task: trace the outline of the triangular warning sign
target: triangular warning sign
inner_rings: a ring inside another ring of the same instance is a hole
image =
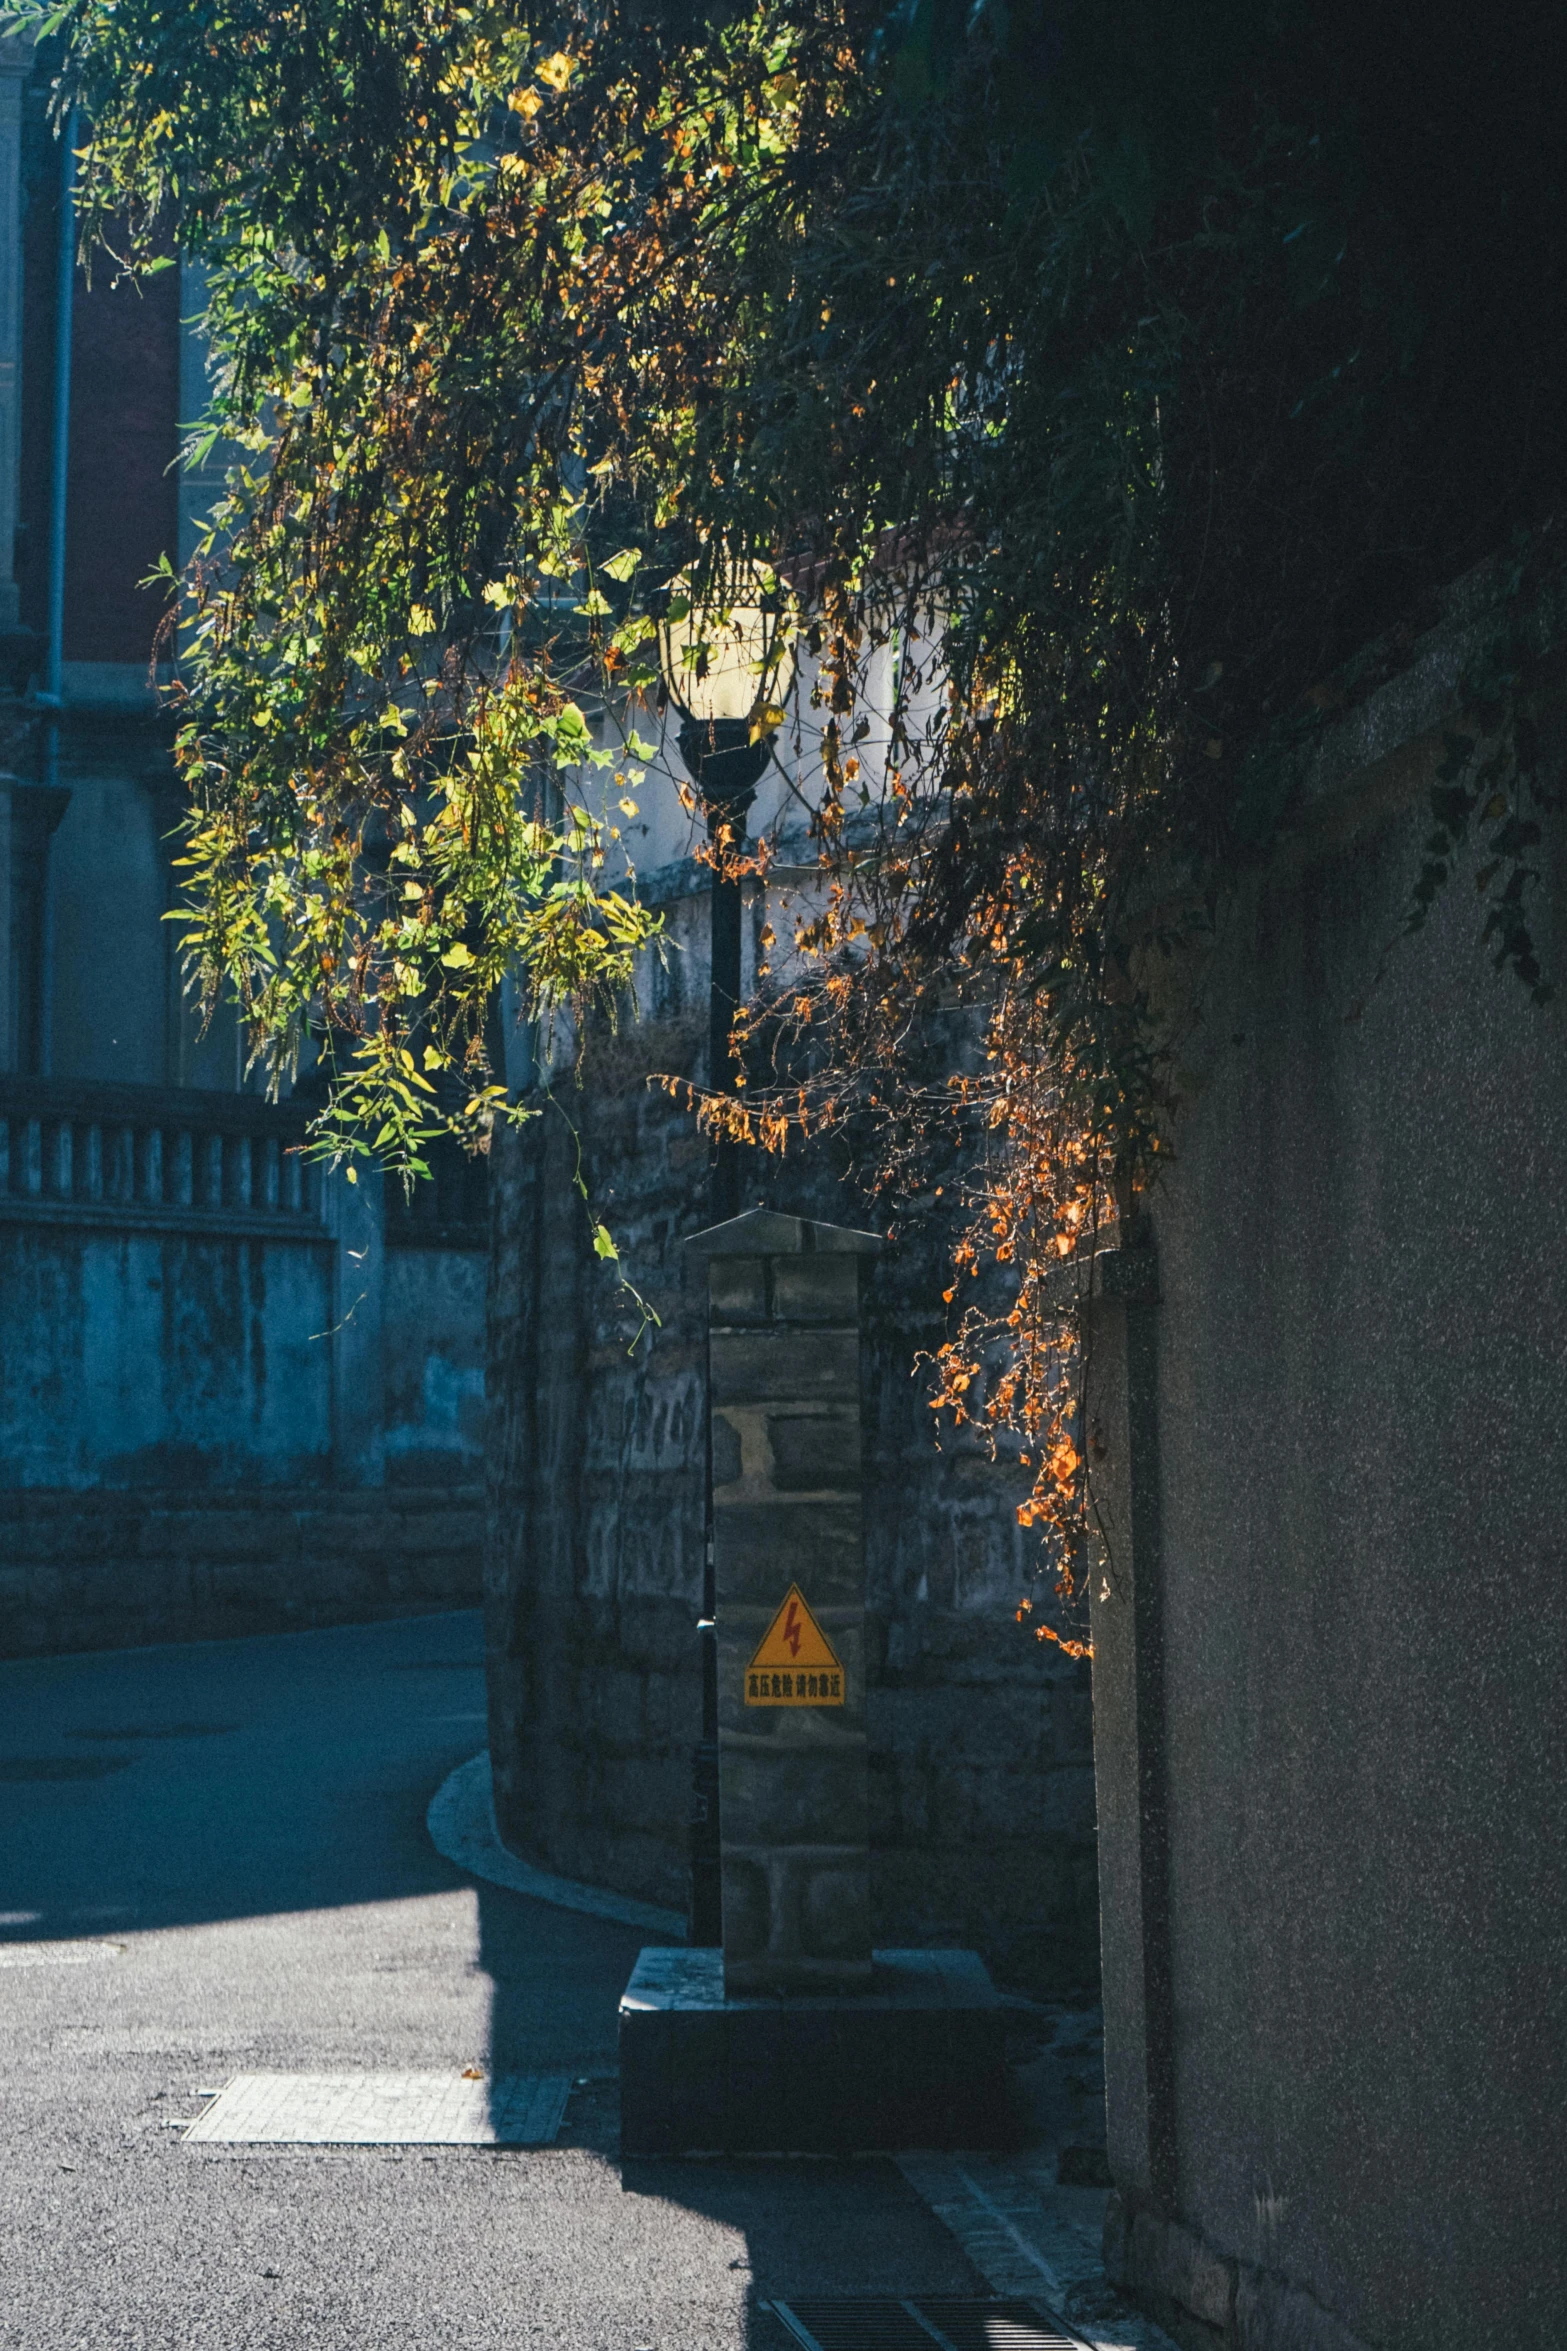
[[[814,1618],[797,1585],[791,1584],[789,1592],[751,1661],[752,1669],[841,1668],[840,1660]]]
[[[746,1674],[746,1704],[844,1704],[844,1685],[841,1661],[812,1614],[797,1585],[793,1584],[752,1658]]]

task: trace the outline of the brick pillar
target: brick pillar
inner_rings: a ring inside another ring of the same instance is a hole
[[[881,1246],[875,1235],[757,1210],[695,1237],[687,1247],[707,1261],[718,1678],[724,1977],[726,1993],[840,1991],[868,1985],[872,1976],[866,1759],[859,1291],[862,1260]]]

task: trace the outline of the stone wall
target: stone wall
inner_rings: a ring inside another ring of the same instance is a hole
[[[270,1487],[202,1495],[187,1489],[70,1493],[0,1489],[0,1655],[23,1655],[274,1632],[474,1606],[479,1596],[483,1488],[471,1486],[355,1492]]]
[[[1484,2351],[1544,2351],[1562,2340],[1567,2274],[1558,2152],[1567,2081],[1567,1831],[1559,1737],[1567,1664],[1567,1460],[1560,1437],[1567,1358],[1567,1258],[1561,1245],[1567,1090],[1563,999],[1539,1008],[1481,946],[1474,846],[1420,936],[1397,940],[1430,822],[1428,798],[1486,620],[1461,610],[1351,704],[1302,778],[1278,853],[1231,912],[1212,960],[1176,1161],[1150,1205],[1148,1242],[1095,1309],[1096,1400],[1111,1453],[1101,1489],[1116,1553],[1093,1603],[1110,2162],[1118,2187],[1110,2267],[1191,2343],[1243,2351],[1421,2351],[1450,2340]],[[1567,839],[1551,822],[1532,911],[1547,971],[1567,979]],[[1555,699],[1541,706],[1550,781],[1559,787],[1567,731]]]
[[[684,1909],[693,1748],[701,1728],[698,1648],[704,1488],[704,1277],[684,1287],[680,1243],[706,1223],[706,1150],[684,1112],[648,1083],[650,1072],[692,1069],[706,1031],[705,900],[698,890],[669,903],[677,950],[650,985],[641,1023],[590,1041],[578,1086],[568,1069],[545,1116],[498,1146],[490,1312],[490,1508],[485,1601],[497,1815],[508,1842],[551,1868]],[[1033,1555],[1013,1512],[1019,1489],[973,1450],[937,1451],[917,1355],[942,1335],[940,1238],[887,1250],[866,1283],[863,1406],[867,1431],[867,1678],[874,1934],[881,1944],[976,1944],[1011,1981],[1066,1991],[1093,1985],[1098,1960],[1087,1670],[1049,1653],[1014,1621]],[[792,1158],[748,1170],[745,1199],[843,1224],[866,1224],[871,1214],[830,1163]],[[622,1251],[619,1269],[594,1258],[577,1172],[576,1125],[589,1192]],[[659,1320],[639,1333],[641,1310],[617,1284],[622,1270]]]
[[[431,1177],[405,1196],[397,1182],[384,1187],[380,1375],[385,1479],[398,1485],[483,1483],[485,1311],[488,1241],[488,1163],[445,1143],[430,1149]]]
[[[1111,2195],[1103,2237],[1106,2275],[1156,2316],[1183,2351],[1367,2351],[1367,2345],[1307,2290],[1273,2269],[1225,2255],[1196,2230],[1151,2208]]]

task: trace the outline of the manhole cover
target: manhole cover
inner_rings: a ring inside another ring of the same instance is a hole
[[[555,2140],[571,2084],[566,2075],[504,2077],[493,2081],[446,2073],[295,2075],[257,2073],[236,2076],[185,2133],[186,2140],[256,2143],[395,2145],[416,2144],[546,2145]]]
[[[770,2307],[806,2351],[931,2351],[934,2345],[941,2351],[1084,2351],[1082,2339],[1067,2332],[1060,2323],[1027,2301],[942,2297],[892,2298],[819,2298],[772,2301]]]

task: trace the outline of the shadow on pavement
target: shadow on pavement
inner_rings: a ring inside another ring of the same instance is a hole
[[[727,2260],[715,2253],[718,2272],[734,2277],[736,2323],[747,2351],[783,2351],[792,2338],[761,2305],[776,2297],[815,2293],[980,2292],[983,2286],[955,2241],[888,2158],[621,2160],[614,2051],[618,2002],[648,1936],[480,1884],[481,1964],[493,1981],[490,2071],[495,2075],[572,2068],[574,2086],[559,2144],[591,2150],[618,2174],[633,2234],[650,2204],[704,2217],[743,2248]],[[715,2311],[692,2307],[691,2340],[711,2341]]]
[[[482,1628],[477,1611],[231,1641],[0,1662],[0,1939],[15,1941],[125,1928],[138,1930],[396,1899],[450,1889],[466,1881],[428,1842],[423,1816],[434,1787],[484,1739]]]
[[[745,2314],[747,2351],[772,2351],[793,2340],[763,2306],[772,2299],[827,2295],[981,2294],[987,2289],[957,2243],[887,2156],[848,2160],[766,2159],[626,2163],[622,2168],[623,2192],[629,2197],[653,2197],[707,2216],[743,2233],[750,2279]]]
[[[979,2284],[959,2248],[890,2161],[669,2161],[620,2164],[615,2062],[617,2005],[647,1934],[472,1880],[434,1851],[424,1821],[434,1788],[484,1742],[482,1638],[477,1612],[274,1637],[0,1663],[0,1942],[34,1942],[296,1914],[471,1890],[477,1909],[477,1952],[465,1932],[418,1982],[438,2039],[477,1967],[488,1980],[491,2073],[568,2072],[575,2086],[560,2145],[596,2157],[622,2216],[611,2235],[652,2302],[690,2314],[683,2336],[662,2325],[639,2340],[785,2351],[786,2336],[761,2303],[791,2293],[974,2292]],[[345,2048],[370,2028],[343,1993]],[[661,2231],[659,2205],[698,2225]],[[662,2275],[666,2246],[677,2241],[679,2276]],[[331,2025],[339,1995],[329,1982],[319,2004]],[[541,2212],[553,2193],[540,2167],[534,2194]],[[497,2152],[503,2165],[540,2166],[538,2157]],[[393,1999],[392,2017],[412,2021],[406,2001]]]
[[[493,2077],[540,2072],[570,2072],[574,2085],[574,2109],[585,2116],[603,2104],[602,2091],[613,2088],[619,2000],[646,1937],[641,1931],[560,1908],[475,1880],[479,1913],[479,1966],[491,1980],[489,2071]],[[618,2149],[618,2112],[607,2140],[597,2126],[578,2142],[611,2154]]]

